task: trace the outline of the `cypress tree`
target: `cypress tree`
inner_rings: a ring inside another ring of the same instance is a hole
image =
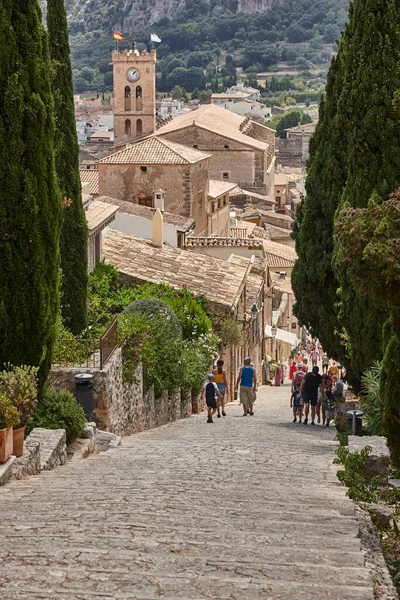
[[[346,126],[348,143],[347,164],[348,176],[339,207],[339,211],[347,206],[358,208],[366,207],[374,192],[381,198],[387,197],[400,183],[400,127],[393,101],[396,90],[400,89],[400,54],[399,13],[394,0],[353,0],[350,26],[352,31],[345,57],[345,79],[338,109],[338,119]],[[385,299],[372,298],[368,295],[361,295],[353,285],[347,273],[334,257],[334,272],[340,284],[340,306],[339,319],[345,331],[353,376],[352,384],[357,388],[362,374],[376,360],[382,358],[382,327],[388,315]],[[340,252],[339,242],[334,253]]]
[[[82,203],[81,185],[79,173],[79,147],[76,133],[74,108],[72,70],[71,66],[68,29],[64,0],[47,0],[47,19],[50,53],[53,64],[52,75],[52,88],[55,101],[56,143],[56,167],[59,184],[63,197],[63,217],[60,241],[62,280],[61,308],[65,325],[75,334],[80,333],[87,325],[87,286],[88,282],[87,261],[87,225]]]
[[[337,224],[337,236],[340,243],[336,258],[338,263],[344,268],[350,281],[361,297],[366,297],[378,303],[384,298],[390,315],[383,328],[384,352],[380,383],[380,389],[382,404],[382,432],[387,436],[392,458],[395,464],[400,466],[400,412],[398,370],[400,347],[400,193],[392,194],[390,199],[382,198],[375,192],[366,209],[349,209],[340,212]]]
[[[306,184],[306,197],[296,217],[293,236],[296,241],[296,249],[299,256],[292,273],[292,283],[296,298],[295,314],[314,336],[319,338],[324,348],[330,355],[346,365],[346,356],[345,347],[338,328],[337,289],[338,285],[332,269],[334,218],[346,179],[345,159],[346,155],[346,137],[341,122],[337,120],[337,107],[343,84],[343,49],[347,41],[348,31],[346,31],[341,40],[337,57],[332,59],[327,81],[326,96],[321,102],[319,112],[319,122],[310,143],[310,154]]]
[[[55,324],[59,306],[59,239],[61,198],[55,173],[53,103],[50,79],[50,61],[46,34],[42,25],[38,0],[3,0],[0,4],[0,265],[0,364],[8,363],[40,366],[40,375],[43,383],[50,367]]]

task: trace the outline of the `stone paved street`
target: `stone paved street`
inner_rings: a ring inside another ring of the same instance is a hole
[[[292,424],[289,406],[289,387],[279,388],[262,388],[255,406],[256,416],[243,418],[237,403],[228,406],[226,418],[207,424],[204,414],[124,439],[121,447],[24,481],[12,483],[0,490],[0,600],[19,599],[97,600],[126,599],[202,600],[207,599],[252,600],[373,600],[371,575],[365,566],[352,503],[345,496],[345,490],[338,484],[332,462],[335,450],[335,429]]]

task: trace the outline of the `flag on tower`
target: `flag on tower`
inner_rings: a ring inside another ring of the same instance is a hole
[[[161,41],[160,37],[157,34],[153,33],[151,35],[151,42],[156,43],[160,43]]]
[[[123,41],[125,39],[119,31],[115,32],[114,31],[113,37],[114,35],[114,40],[119,41]]]

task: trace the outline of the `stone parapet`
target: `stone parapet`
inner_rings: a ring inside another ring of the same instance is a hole
[[[362,437],[356,436],[349,436],[348,447],[350,453],[359,452],[366,446],[370,446],[373,449],[367,458],[366,464],[361,474],[368,480],[375,476],[379,476],[381,485],[388,485],[390,459],[390,455],[386,438],[381,436]]]
[[[107,364],[102,371],[98,369],[85,369],[69,368],[53,370],[52,375],[53,386],[57,389],[67,389],[75,394],[75,375],[84,372],[90,372],[93,376],[94,400],[94,408],[93,419],[97,427],[101,430],[110,432],[120,436],[126,436],[157,427],[176,420],[190,416],[192,412],[192,400],[190,395],[181,398],[180,389],[170,395],[167,391],[159,398],[155,398],[153,389],[144,392],[142,366],[138,367],[135,374],[135,383],[131,384],[123,380],[123,369],[122,352],[120,348],[115,351]]]
[[[42,428],[34,428],[29,436],[29,443],[38,442],[40,446],[40,462],[41,470],[52,470],[57,466],[64,465],[67,461],[66,433],[64,429],[51,430]]]

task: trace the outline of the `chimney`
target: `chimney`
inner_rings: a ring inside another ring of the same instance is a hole
[[[159,189],[154,192],[154,208],[159,209],[163,214],[164,210],[164,205],[165,193],[163,190]]]
[[[153,246],[163,248],[163,216],[159,208],[157,208],[154,214],[152,222],[152,242]]]

